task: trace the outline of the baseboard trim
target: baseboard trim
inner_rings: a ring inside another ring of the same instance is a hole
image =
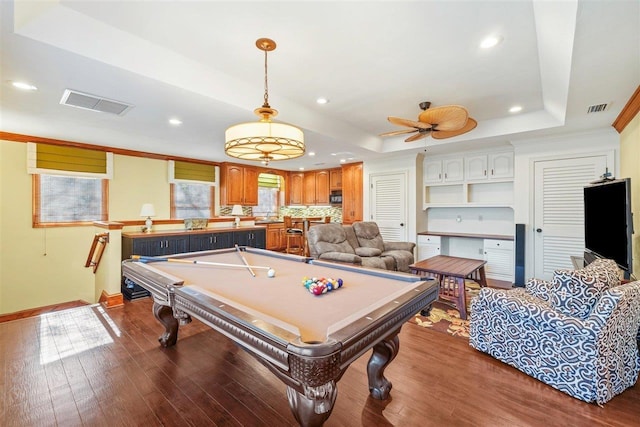
[[[103,290],[101,295],[99,301],[103,306],[107,308],[111,308],[118,307],[124,305],[123,297],[123,293],[109,294],[104,290]]]
[[[32,317],[51,312],[57,311],[84,306],[90,305],[87,301],[77,300],[73,301],[36,308],[23,310],[17,312],[0,315],[0,323],[16,320]]]

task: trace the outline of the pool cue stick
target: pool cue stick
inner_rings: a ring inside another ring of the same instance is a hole
[[[192,260],[181,259],[165,258],[153,257],[149,257],[137,255],[132,255],[131,259],[143,262],[143,263],[164,261],[169,262],[191,264],[198,264],[207,265],[228,267],[239,268],[247,269],[247,265],[233,264],[212,262]],[[270,269],[270,267],[260,266],[250,266],[251,268],[258,269]]]
[[[256,277],[256,275],[254,271],[253,271],[251,267],[248,263],[246,259],[241,252],[239,247],[236,243],[235,246],[236,250],[246,267],[253,277]]]

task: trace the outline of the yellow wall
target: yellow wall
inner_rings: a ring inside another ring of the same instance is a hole
[[[126,219],[135,219],[140,220],[139,214],[143,203],[153,203],[157,218],[165,219],[170,217],[170,193],[168,181],[168,162],[164,161],[130,156],[114,155],[114,176],[109,185],[109,218],[114,221]]]
[[[628,124],[620,135],[620,152],[621,178],[631,177],[632,187],[632,206],[634,217],[634,227],[635,233],[633,237],[633,269],[635,277],[640,277],[640,114],[636,114],[635,118]]]
[[[32,177],[26,172],[27,144],[16,142],[0,141],[0,314],[76,300],[83,300],[91,303],[95,302],[100,291],[95,289],[95,279],[91,269],[84,266],[96,228],[92,226],[45,228],[32,228],[31,217]],[[109,185],[109,219],[113,221],[124,220],[140,220],[139,214],[142,204],[148,202],[154,204],[158,218],[164,219],[169,218],[169,187],[166,161],[118,155],[114,157],[114,176]]]

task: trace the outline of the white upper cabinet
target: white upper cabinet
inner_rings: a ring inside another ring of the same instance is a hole
[[[514,174],[513,165],[514,158],[512,152],[502,152],[483,155],[465,156],[464,160],[465,164],[465,179],[468,181],[477,181],[491,179],[512,179]]]
[[[514,157],[513,152],[505,152],[501,153],[496,153],[488,155],[489,171],[489,177],[492,179],[511,179],[514,175]]]
[[[423,180],[425,184],[450,183],[455,183],[462,182],[464,178],[463,158],[448,158],[450,159],[434,160],[425,160],[423,165]]]
[[[487,155],[477,155],[473,156],[467,156],[464,158],[465,168],[465,173],[466,179],[470,181],[481,180],[487,179]]]
[[[442,182],[442,160],[425,160],[423,166],[423,179],[424,183],[438,183]]]
[[[443,159],[443,170],[444,174],[443,178],[443,182],[449,183],[462,182],[464,178],[463,160],[460,158],[453,158],[449,159]]]

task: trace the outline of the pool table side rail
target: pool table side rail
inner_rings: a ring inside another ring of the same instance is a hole
[[[174,303],[176,307],[201,321],[229,338],[247,350],[267,360],[281,369],[288,371],[288,354],[286,350],[289,341],[297,339],[297,335],[270,323],[260,321],[256,321],[255,317],[215,299],[194,289],[188,288],[176,288]]]
[[[241,252],[253,253],[279,259],[282,259],[290,261],[307,262],[312,259],[309,257],[292,254],[281,253],[263,249],[244,246],[238,246]],[[193,258],[210,255],[221,254],[236,252],[236,248],[225,248],[223,249],[219,249],[193,252],[183,253],[162,257],[156,257],[161,259],[170,258],[176,259],[187,258]],[[238,265],[242,264],[240,258],[238,258]]]
[[[123,276],[149,291],[152,295],[154,300],[160,304],[169,305],[169,300],[168,289],[175,287],[181,287],[184,281],[163,273],[151,268],[145,264],[134,260],[126,260],[122,262],[122,272]]]
[[[287,347],[288,342],[297,338],[297,336],[275,325],[265,322],[254,324],[255,317],[189,287],[182,288],[183,281],[178,281],[170,275],[158,272],[152,266],[136,261],[128,260],[123,262],[123,275],[149,291],[156,303],[180,310],[194,317],[243,346],[257,353],[270,360],[278,366],[286,368],[286,353],[282,353]],[[257,340],[257,336],[261,336],[261,340]],[[224,306],[224,311],[219,307]]]
[[[376,344],[390,335],[397,333],[403,324],[411,319],[414,315],[432,304],[438,297],[439,286],[435,280],[426,280],[394,300],[376,309],[357,321],[329,335],[329,339],[338,342],[342,342],[342,365],[347,366]]]
[[[371,268],[364,267],[356,265],[312,259],[309,259],[308,263],[312,265],[320,266],[359,273],[364,273],[373,276],[408,282],[415,282],[425,280],[425,278],[414,274]]]

